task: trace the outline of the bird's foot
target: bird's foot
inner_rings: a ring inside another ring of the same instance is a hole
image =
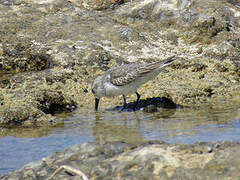
[[[126,109],[126,105],[123,105],[119,112],[123,112],[124,109]]]

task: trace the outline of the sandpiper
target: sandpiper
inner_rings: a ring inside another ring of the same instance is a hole
[[[115,96],[122,95],[124,104],[121,110],[122,110],[127,106],[126,99],[126,95],[136,93],[137,99],[133,109],[134,111],[140,99],[140,94],[136,91],[140,86],[156,77],[165,67],[169,65],[176,59],[174,55],[162,61],[144,64],[136,63],[127,64],[116,67],[110,69],[103,75],[97,77],[94,81],[92,85],[92,92],[95,97],[95,109],[97,112],[99,102],[101,97],[111,97]]]

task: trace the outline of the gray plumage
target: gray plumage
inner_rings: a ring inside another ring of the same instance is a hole
[[[145,76],[146,74],[151,72],[155,69],[159,68],[160,66],[169,62],[171,62],[175,56],[173,56],[164,61],[151,63],[145,64],[136,63],[121,65],[123,66],[113,68],[109,70],[108,71],[111,77],[110,82],[114,85],[118,86],[122,86],[130,83],[138,78]]]
[[[123,110],[126,106],[126,101],[125,97],[127,94],[136,93],[137,97],[137,99],[135,107],[136,107],[138,102],[140,98],[140,96],[137,92],[137,90],[141,85],[154,78],[159,74],[161,70],[165,67],[169,65],[175,60],[175,56],[172,56],[163,61],[143,64],[137,63],[126,64],[121,66],[112,68],[107,71],[104,75],[100,76],[97,77],[94,81],[92,87],[92,93],[94,94],[95,98],[95,108],[97,111],[98,107],[98,103],[100,98],[104,96],[110,97],[119,95],[123,95],[124,103]]]

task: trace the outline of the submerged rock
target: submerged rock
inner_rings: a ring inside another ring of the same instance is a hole
[[[157,107],[153,105],[149,105],[143,108],[143,110],[144,112],[153,113],[158,111]]]

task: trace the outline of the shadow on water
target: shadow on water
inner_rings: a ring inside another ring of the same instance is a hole
[[[154,98],[149,98],[142,100],[139,101],[137,106],[134,111],[135,103],[137,102],[132,102],[128,103],[123,111],[126,112],[137,111],[142,110],[146,112],[157,112],[157,108],[175,109],[179,108],[183,108],[183,106],[175,103],[170,99],[166,97],[152,97]],[[107,111],[121,111],[121,110],[123,106],[118,106],[111,109],[107,109]]]

